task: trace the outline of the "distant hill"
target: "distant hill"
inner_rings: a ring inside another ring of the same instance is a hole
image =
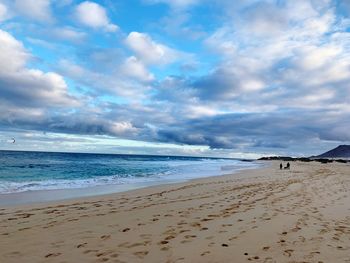
[[[293,161],[310,162],[314,161],[324,163],[340,162],[341,163],[350,163],[350,145],[339,145],[339,146],[318,156],[304,157],[299,157],[295,158],[286,156],[268,156],[259,158],[258,160],[271,161],[275,160],[282,161]]]
[[[339,145],[339,146],[333,149],[322,154],[317,156],[313,156],[312,158],[350,158],[350,145]]]

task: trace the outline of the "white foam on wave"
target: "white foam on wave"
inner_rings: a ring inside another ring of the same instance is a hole
[[[117,175],[105,176],[101,176],[87,179],[53,180],[14,182],[3,181],[0,185],[0,193],[5,194],[31,191],[46,190],[69,189],[73,189],[107,185],[119,185],[143,183],[161,183],[165,181],[179,182],[193,179],[226,174],[234,172],[243,169],[254,168],[261,165],[253,162],[245,162],[236,160],[220,159],[202,159],[201,161],[181,160],[170,160],[166,162],[170,169],[165,172],[142,177],[136,177],[131,175],[127,177],[121,177]],[[156,166],[157,162],[156,161],[151,163]],[[164,165],[164,161],[160,163]]]

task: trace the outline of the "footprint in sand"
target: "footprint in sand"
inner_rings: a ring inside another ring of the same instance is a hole
[[[111,253],[107,251],[108,252],[101,252],[94,254],[97,256],[95,257],[100,257],[105,256]]]
[[[195,238],[197,236],[195,235],[186,235],[185,238],[188,239]]]
[[[196,222],[196,223],[189,224],[193,227],[201,227],[201,224]]]
[[[294,251],[295,250],[289,249],[287,250],[285,250],[283,254],[286,256],[291,257],[291,256]]]
[[[82,253],[87,254],[95,252],[99,252],[98,251],[97,249],[89,249],[87,250],[86,250]]]
[[[57,252],[59,253],[50,253],[46,255],[45,254],[45,258],[56,257],[61,255],[61,253]]]
[[[26,228],[22,228],[18,229],[18,231],[22,231],[27,230],[32,228],[29,227],[24,227]]]
[[[104,235],[100,237],[102,240],[107,240],[111,238],[111,236],[109,235]]]
[[[85,243],[78,244],[76,247],[78,248],[85,247],[85,245],[87,245],[86,241]]]
[[[175,236],[171,235],[169,236],[168,236],[164,239],[166,240],[170,240],[175,238]]]
[[[341,246],[337,246],[337,249],[340,250],[346,250],[348,249]]]
[[[316,254],[322,254],[318,251],[314,251],[309,254],[315,255]]]
[[[17,251],[13,251],[9,253],[6,253],[6,255],[14,256],[18,256],[21,255],[21,252]]]
[[[206,256],[204,255],[210,254],[210,251],[206,251],[202,253],[201,252],[201,256]]]

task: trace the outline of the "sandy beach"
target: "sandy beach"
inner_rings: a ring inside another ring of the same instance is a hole
[[[53,203],[0,208],[0,258],[2,263],[73,262],[276,262],[350,262],[350,164],[329,164],[292,162],[291,170],[279,170],[277,162],[269,162],[269,167],[244,171],[238,174],[195,180],[185,183],[160,186],[120,193]]]

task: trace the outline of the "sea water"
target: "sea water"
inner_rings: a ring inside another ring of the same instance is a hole
[[[30,191],[66,189],[84,188],[107,185],[129,185],[137,183],[140,184],[155,185],[164,182],[179,182],[197,178],[227,174],[243,169],[252,168],[259,166],[257,163],[234,159],[209,158],[168,156],[132,155],[108,154],[66,153],[38,152],[0,151],[0,194],[6,194]]]

